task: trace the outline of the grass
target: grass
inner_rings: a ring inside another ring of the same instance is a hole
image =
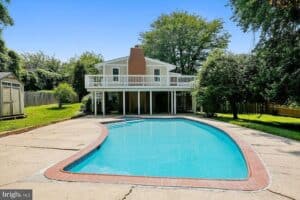
[[[287,117],[281,116],[277,116],[266,114],[240,114],[238,115],[239,119],[235,120],[236,119],[232,119],[232,114],[225,114],[219,113],[215,119],[226,122],[238,125],[249,128],[258,130],[275,135],[297,140],[300,141],[300,118]]]
[[[29,127],[36,126],[46,125],[60,120],[69,119],[79,114],[80,107],[81,103],[78,103],[74,104],[68,104],[63,106],[63,108],[59,109],[56,104],[45,105],[39,106],[26,107],[25,109],[25,113],[28,117],[20,119],[4,120],[0,121],[0,134],[6,131]]]

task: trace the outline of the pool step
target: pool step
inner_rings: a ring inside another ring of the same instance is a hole
[[[144,121],[143,119],[134,119],[136,120],[131,120],[125,122],[127,123],[138,123]]]
[[[112,123],[108,125],[108,128],[114,128],[123,127],[127,125],[127,126],[134,123],[138,123],[144,121],[143,119],[130,119],[132,120],[122,122],[118,122]]]

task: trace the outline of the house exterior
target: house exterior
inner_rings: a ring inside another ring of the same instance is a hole
[[[143,114],[156,114],[160,113],[169,114],[175,114],[179,112],[191,112],[196,110],[196,102],[192,97],[190,92],[194,85],[195,76],[188,76],[172,72],[177,66],[154,59],[145,57],[142,49],[137,46],[130,49],[130,55],[125,57],[118,58],[97,64],[96,67],[99,71],[99,75],[85,75],[85,87],[92,95],[92,105],[94,114],[112,114],[116,113],[125,115],[132,114],[138,115]]]
[[[19,81],[13,73],[9,72],[0,72],[0,119],[3,118],[7,118],[21,116],[24,114],[24,88],[23,84]]]

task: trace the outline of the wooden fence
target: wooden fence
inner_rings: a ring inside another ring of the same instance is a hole
[[[296,117],[300,118],[300,109],[288,108],[289,107],[278,106],[274,106],[274,114],[282,115],[283,116]]]
[[[53,92],[49,91],[38,91],[34,92],[30,91],[26,91],[24,94],[24,103],[25,107],[28,106],[34,106],[50,104],[57,103],[57,102],[54,96]]]
[[[246,103],[242,104],[238,104],[238,112],[241,113],[263,113],[277,115],[293,117],[297,117],[300,118],[300,109],[294,108],[289,108],[289,107],[272,104],[267,104],[249,103]],[[225,105],[221,105],[220,112],[226,113],[230,113],[231,112],[231,108],[229,104],[223,104]]]

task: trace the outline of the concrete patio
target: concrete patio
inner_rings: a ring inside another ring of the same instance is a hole
[[[233,129],[238,136],[252,146],[264,162],[271,177],[271,183],[268,188],[261,191],[250,192],[222,190],[178,188],[163,188],[140,186],[135,186],[123,184],[114,184],[71,182],[56,181],[45,178],[43,174],[46,169],[60,161],[70,156],[89,144],[99,136],[99,122],[112,118],[101,118],[85,117],[55,124],[33,130],[22,134],[9,136],[0,138],[0,158],[1,162],[0,167],[0,189],[6,188],[13,189],[33,189],[33,199],[124,199],[128,200],[133,199],[229,199],[300,199],[300,144],[299,142],[244,128],[233,125],[206,119],[200,119],[206,122],[221,127],[225,127],[228,129]]]

